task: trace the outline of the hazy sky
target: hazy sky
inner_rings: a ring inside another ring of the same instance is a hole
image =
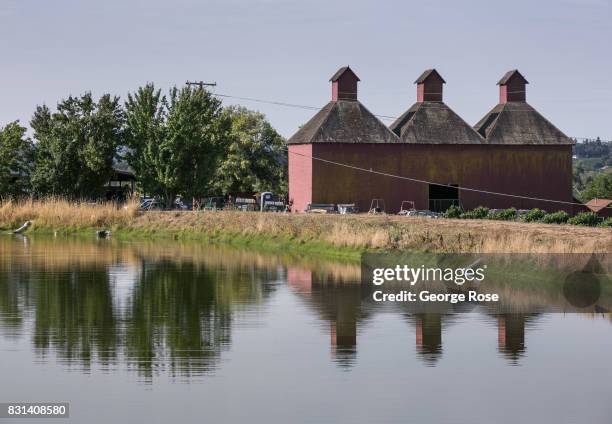
[[[612,138],[612,0],[504,1],[406,1],[316,0],[312,1],[250,0],[197,1],[193,0],[0,0],[0,126],[18,118],[27,124],[36,105],[44,102],[53,108],[61,97],[91,90],[96,96],[106,91],[122,96],[149,81],[163,88],[190,80],[217,81],[216,92],[321,107],[330,99],[329,77],[341,66],[349,64],[360,77],[359,99],[375,114],[398,116],[415,101],[414,79],[424,70],[434,66],[446,80],[445,102],[472,125],[497,103],[497,80],[509,69],[517,68],[529,79],[528,101],[569,136]],[[247,102],[243,105],[262,111],[284,136],[289,136],[313,115],[313,111]]]

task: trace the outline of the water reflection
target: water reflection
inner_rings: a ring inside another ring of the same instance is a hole
[[[511,361],[516,364],[525,351],[525,332],[526,324],[530,317],[520,314],[511,315],[505,314],[497,317],[498,331],[498,348],[500,353],[501,353]]]
[[[298,266],[289,266],[287,270],[287,283],[317,314],[320,318],[329,324],[331,350],[336,362],[343,367],[348,367],[353,364],[357,350],[357,323],[364,324],[368,316],[367,312],[362,308],[363,288],[360,282],[359,268],[354,266],[346,265],[342,267],[337,267],[333,273],[328,269],[309,269]]]
[[[431,314],[421,314],[415,315],[416,337],[416,343],[417,351],[428,365],[433,365],[439,358],[442,352],[442,314],[433,313]]]
[[[89,367],[94,357],[103,365],[107,365],[116,358],[118,341],[117,318],[113,312],[113,302],[107,269],[99,265],[93,265],[84,269],[78,266],[51,273],[40,269],[33,270],[31,277],[24,285],[30,286],[31,299],[30,303],[34,305],[33,344],[36,350],[44,357],[50,348],[55,351],[62,360],[69,362],[77,360],[85,367]]]
[[[213,373],[219,366],[224,353],[231,348],[233,331],[237,325],[252,325],[284,283],[321,323],[328,337],[333,360],[343,369],[349,369],[356,364],[360,331],[379,314],[398,314],[406,324],[406,332],[414,331],[415,348],[424,365],[435,366],[443,356],[445,333],[456,323],[456,312],[414,312],[406,305],[374,305],[371,300],[371,289],[360,284],[360,267],[356,264],[301,259],[288,256],[269,255],[195,244],[165,243],[121,243],[109,240],[91,242],[79,240],[18,239],[0,237],[0,332],[7,338],[30,337],[33,348],[43,360],[52,353],[62,362],[78,366],[86,372],[96,363],[105,368],[125,364],[149,381],[156,375],[163,372],[175,377],[189,378]],[[527,350],[525,334],[538,323],[539,314],[496,314],[483,308],[475,312],[497,326],[497,348],[510,364],[519,365]],[[545,294],[512,289],[507,294],[517,305],[533,301],[554,302]]]
[[[106,368],[121,357],[147,379],[162,370],[174,375],[190,376],[207,373],[214,369],[221,354],[230,345],[233,316],[253,305],[261,304],[269,297],[283,271],[273,263],[263,264],[259,255],[242,256],[235,262],[222,250],[180,246],[174,251],[148,244],[123,246],[111,243],[99,242],[34,240],[26,249],[10,240],[2,239],[0,243],[0,323],[3,334],[17,336],[22,333],[31,334],[34,350],[44,359],[50,350],[63,362],[70,364],[76,363],[86,372],[94,361]]]

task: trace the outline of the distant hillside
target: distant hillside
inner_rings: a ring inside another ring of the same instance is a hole
[[[599,173],[612,173],[612,146],[610,142],[601,140],[599,137],[595,139],[582,141],[577,143],[574,147],[573,151],[574,189],[576,197],[584,201],[591,200],[581,198],[580,193]]]

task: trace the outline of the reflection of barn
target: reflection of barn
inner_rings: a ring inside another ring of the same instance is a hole
[[[444,80],[436,70],[425,71],[417,80],[417,101],[388,128],[359,101],[357,95],[358,76],[348,67],[343,67],[331,78],[333,99],[289,139],[289,195],[296,211],[303,211],[309,203],[356,203],[361,210],[367,210],[372,199],[383,198],[389,212],[397,212],[403,200],[413,200],[417,209],[443,210],[451,204],[460,204],[469,210],[480,205],[496,208],[514,207],[523,208],[564,209],[563,205],[462,190],[461,187],[568,202],[572,202],[572,141],[526,102],[526,80],[517,70],[509,71],[498,83],[500,90],[499,103],[473,128],[443,102]],[[408,181],[370,173],[363,170],[373,170],[443,184],[447,186]],[[329,161],[361,168],[341,167]]]
[[[416,336],[416,345],[418,353],[423,357],[426,363],[433,365],[442,353],[442,314],[419,314],[415,316]]]
[[[358,324],[362,324],[367,318],[367,314],[362,307],[362,299],[363,293],[362,286],[359,281],[344,281],[321,275],[311,270],[295,267],[289,267],[287,271],[287,283],[292,288],[313,307],[317,310],[322,319],[329,322],[330,342],[335,359],[340,365],[349,366],[353,363],[357,350],[357,338]]]
[[[389,310],[385,305],[371,302],[371,290],[356,281],[339,277],[330,278],[330,276],[307,268],[292,266],[287,268],[287,282],[294,292],[307,302],[329,326],[330,342],[336,363],[345,366],[351,366],[357,354],[357,338],[358,330],[363,327],[365,322],[384,309]],[[417,312],[412,310],[414,305],[406,303],[391,306],[395,310],[399,310],[404,318],[415,330],[415,344],[417,355],[427,366],[435,366],[442,357],[444,350],[443,334],[451,327],[457,323],[457,314],[471,310],[463,307],[452,308],[445,312]],[[499,352],[515,365],[526,351],[525,332],[536,320],[538,314],[514,313],[494,315],[497,328],[497,343]]]
[[[524,354],[526,349],[525,338],[525,331],[535,318],[535,314],[502,314],[497,317],[498,331],[498,348],[501,353],[515,365]]]

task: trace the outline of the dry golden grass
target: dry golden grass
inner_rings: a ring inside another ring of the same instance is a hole
[[[29,199],[18,201],[8,201],[1,204],[0,209],[0,225],[6,228],[11,228],[22,225],[27,220],[33,221],[35,226],[96,227],[102,226],[127,225],[132,223],[138,211],[138,205],[136,201],[129,201],[126,206],[120,206],[113,202],[96,203],[76,202],[51,197],[44,200],[37,200]]]
[[[577,252],[612,252],[612,230],[605,228],[593,228],[572,226],[479,220],[451,220],[388,216],[384,217],[360,215],[355,216],[222,212],[154,212],[138,217],[133,224],[136,228],[178,231],[185,230],[209,234],[229,234],[247,237],[261,235],[288,238],[300,241],[321,241],[336,247],[380,249],[404,249],[443,252],[505,252],[509,253],[546,252],[562,253]]]
[[[136,202],[131,202],[124,208],[112,203],[91,204],[87,203],[75,203],[59,199],[49,199],[42,201],[8,202],[0,205],[0,225],[6,229],[17,227],[27,220],[33,221],[35,228],[110,228],[114,230],[128,230],[135,234],[158,234],[200,237],[241,237],[255,240],[260,236],[292,241],[296,247],[309,242],[321,242],[336,248],[367,249],[403,249],[442,252],[505,252],[509,253],[546,252],[562,253],[577,252],[612,252],[612,230],[608,228],[598,228],[482,220],[455,220],[408,217],[355,215],[351,216],[234,212],[176,211],[139,213]]]

